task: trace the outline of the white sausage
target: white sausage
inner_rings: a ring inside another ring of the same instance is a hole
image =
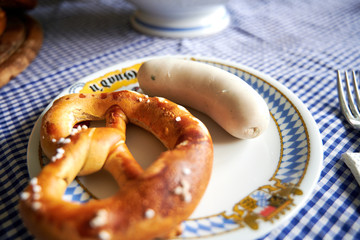
[[[140,87],[145,93],[154,96],[161,96],[182,105],[188,106],[206,114],[232,135],[238,138],[246,139],[253,138],[261,134],[267,129],[270,118],[269,110],[265,101],[253,88],[240,78],[219,68],[202,63],[189,60],[184,60],[173,58],[160,58],[147,61],[140,68],[138,72],[138,79]]]

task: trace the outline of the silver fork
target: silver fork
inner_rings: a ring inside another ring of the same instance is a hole
[[[352,76],[353,90],[355,97],[353,96],[350,85],[350,81],[347,70],[346,72],[345,70],[346,97],[347,96],[345,100],[345,94],[340,71],[338,69],[337,74],[337,81],[338,95],[341,109],[345,117],[351,126],[356,129],[360,129],[360,115],[359,111],[360,107],[360,99],[358,86],[355,71],[352,71]],[[355,98],[356,103],[354,102],[354,98]]]

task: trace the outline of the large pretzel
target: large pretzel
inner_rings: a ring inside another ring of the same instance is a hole
[[[71,94],[58,99],[44,116],[41,128],[41,145],[44,152],[52,161],[42,169],[39,175],[31,180],[29,185],[21,195],[20,212],[26,226],[39,239],[152,239],[156,237],[165,237],[174,232],[178,225],[192,213],[206,189],[211,174],[213,155],[212,140],[205,126],[182,107],[163,98],[151,97],[130,91],[121,91],[107,94]],[[63,201],[62,196],[67,186],[78,174],[84,175],[97,171],[103,168],[111,173],[120,186],[120,190],[112,197],[100,200],[93,200],[84,204]],[[149,130],[169,149],[163,153],[144,171],[134,159],[125,144],[125,128],[128,121]],[[72,133],[74,124],[87,120],[106,119],[106,128],[80,128]]]

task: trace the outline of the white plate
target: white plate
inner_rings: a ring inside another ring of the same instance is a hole
[[[248,67],[215,59],[192,57],[193,60],[207,63],[223,69],[239,76],[260,93],[266,101],[272,116],[272,120],[269,129],[260,137],[250,140],[239,140],[229,135],[208,117],[195,111],[192,112],[207,125],[213,138],[215,154],[212,176],[206,193],[191,218],[183,222],[184,230],[180,238],[221,239],[251,239],[263,236],[296,214],[306,202],[318,181],[322,166],[323,155],[321,138],[315,122],[304,104],[290,91],[274,79]],[[132,70],[134,63],[138,66],[150,58],[145,58],[118,64],[83,78],[64,91],[58,96],[86,89],[109,91],[121,85],[121,89],[133,89],[139,88],[135,77],[136,69]],[[116,191],[117,187],[107,173],[101,172],[94,175],[80,178],[70,184],[64,196],[66,200],[85,202],[93,197],[102,198],[111,195]],[[130,126],[127,132],[127,144],[140,164],[145,167],[149,165],[164,148],[154,137],[138,127]],[[42,114],[36,123],[29,141],[28,150],[28,166],[31,177],[36,176],[40,170],[45,158],[39,150],[39,131]],[[128,71],[126,76],[119,73],[120,70]],[[98,85],[84,85],[89,82],[96,83]],[[182,58],[189,58],[189,56],[175,56]],[[108,184],[109,188],[103,189]]]

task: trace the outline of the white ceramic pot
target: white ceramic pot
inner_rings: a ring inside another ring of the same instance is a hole
[[[135,6],[137,10],[131,18],[131,22],[134,28],[141,32],[152,35],[167,37],[181,38],[182,37],[195,37],[207,35],[219,32],[228,26],[230,18],[226,8],[226,4],[229,0],[126,0]]]

